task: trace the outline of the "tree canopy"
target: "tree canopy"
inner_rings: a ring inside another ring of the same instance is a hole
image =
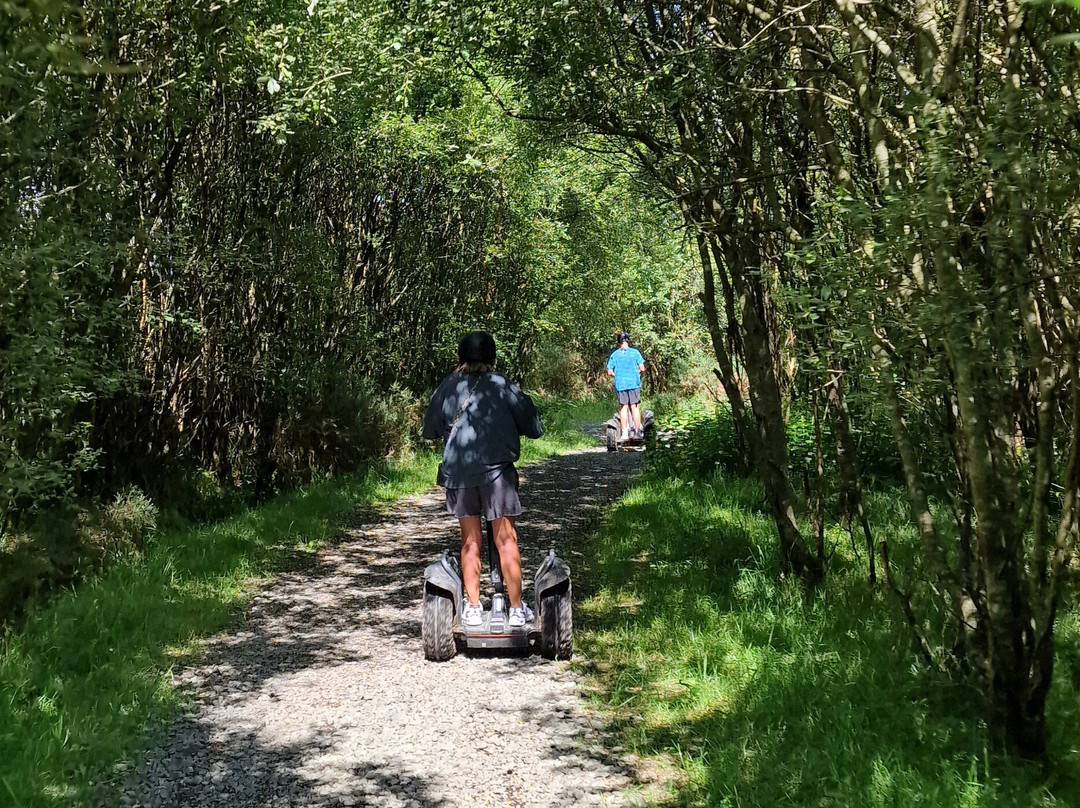
[[[399,447],[411,402],[445,370],[461,330],[482,325],[498,337],[507,369],[554,392],[569,393],[596,371],[614,330],[631,327],[645,344],[657,388],[673,381],[707,339],[741,450],[762,483],[786,572],[812,584],[826,575],[824,444],[831,443],[838,504],[865,535],[871,580],[881,572],[925,664],[977,671],[995,731],[1025,755],[1042,752],[1055,618],[1080,526],[1080,124],[1079,11],[1063,2],[790,3],[785,0],[678,2],[416,0],[412,2],[197,2],[184,9],[132,0],[12,2],[1,9],[0,223],[10,236],[0,261],[0,531],[26,537],[59,575],[75,566],[69,505],[134,484],[156,496],[203,472],[258,495]],[[864,475],[856,440],[865,421],[885,418],[920,542],[916,557],[892,560],[860,515]],[[813,411],[817,488],[792,476],[788,421],[793,405]]]
[[[380,2],[198,2],[182,8],[153,2],[7,3],[0,14],[0,191],[0,225],[8,236],[0,265],[0,537],[32,556],[13,576],[21,581],[4,603],[17,603],[43,577],[70,578],[82,563],[75,506],[137,488],[169,506],[195,508],[205,477],[256,497],[399,450],[413,440],[416,402],[450,366],[459,334],[476,326],[496,334],[502,369],[557,394],[579,390],[601,369],[612,334],[631,323],[656,353],[653,384],[670,384],[695,353],[694,322],[679,319],[694,291],[683,237],[641,191],[635,168],[616,154],[594,160],[525,122],[507,121],[491,94],[449,54],[400,39],[394,5]]]

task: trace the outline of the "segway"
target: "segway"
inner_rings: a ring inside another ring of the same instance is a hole
[[[605,424],[605,444],[608,452],[613,452],[619,450],[632,450],[641,451],[655,442],[656,432],[652,410],[642,410],[642,432],[640,436],[623,439],[621,435],[621,424],[618,410]]]
[[[534,643],[544,657],[551,659],[568,659],[572,654],[572,593],[569,566],[550,549],[534,578],[534,621],[522,627],[511,627],[508,621],[509,606],[491,524],[487,522],[485,531],[491,582],[494,591],[490,609],[484,612],[482,625],[466,626],[460,618],[464,603],[464,589],[458,557],[447,548],[440,558],[425,569],[422,608],[422,640],[425,659],[443,662],[453,657],[460,646],[476,649],[515,649],[526,652]]]

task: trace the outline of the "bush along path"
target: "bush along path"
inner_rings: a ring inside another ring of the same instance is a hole
[[[281,574],[254,599],[241,628],[208,641],[197,665],[177,672],[176,683],[192,695],[192,710],[174,720],[149,750],[98,801],[100,806],[209,808],[213,806],[383,806],[392,807],[630,805],[637,803],[633,762],[605,746],[604,721],[585,707],[573,667],[531,656],[460,654],[445,664],[424,661],[419,635],[422,569],[446,547],[457,548],[457,522],[444,511],[441,488],[424,494],[399,501],[386,515],[348,530],[339,543],[313,556],[300,568]],[[577,572],[583,565],[587,541],[605,505],[618,496],[641,462],[637,453],[609,453],[598,447],[552,458],[522,469],[523,516],[518,521],[527,599],[531,597],[531,576],[552,545]]]

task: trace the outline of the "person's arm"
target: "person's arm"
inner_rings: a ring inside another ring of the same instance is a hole
[[[423,419],[422,436],[426,439],[433,440],[445,438],[445,419],[443,411],[443,406],[445,398],[444,381],[435,392],[428,406]]]
[[[507,385],[508,397],[516,428],[519,434],[529,438],[535,439],[542,436],[543,430],[539,414],[531,398],[512,382]]]

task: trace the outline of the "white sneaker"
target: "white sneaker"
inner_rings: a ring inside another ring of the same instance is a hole
[[[511,607],[509,612],[508,623],[510,627],[522,627],[534,621],[534,614],[527,604],[524,604],[520,607]]]
[[[462,620],[465,625],[472,627],[477,627],[483,625],[483,608],[482,604],[473,605],[466,601],[463,611]]]

